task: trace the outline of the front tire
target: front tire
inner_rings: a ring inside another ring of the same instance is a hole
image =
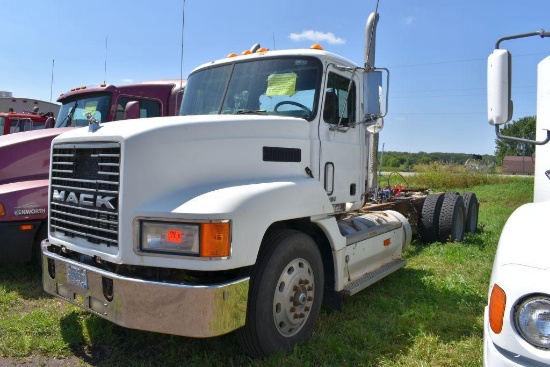
[[[252,271],[246,320],[245,326],[237,330],[237,338],[244,350],[253,357],[262,358],[278,351],[290,352],[295,343],[309,339],[312,334],[320,309],[323,296],[323,284],[324,280],[322,259],[318,247],[311,237],[301,232],[292,230],[284,230],[274,233],[266,238],[257,263]]]

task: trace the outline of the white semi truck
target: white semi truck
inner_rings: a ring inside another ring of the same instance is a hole
[[[375,27],[378,15],[372,13],[366,24],[365,65],[359,66],[316,45],[312,49],[272,51],[257,47],[198,67],[189,76],[180,116],[112,123],[65,132],[52,142],[48,239],[42,242],[44,290],[117,324],[131,328],[192,337],[211,337],[236,330],[238,340],[249,355],[262,357],[280,350],[289,351],[296,342],[310,338],[322,303],[339,308],[343,296],[352,295],[406,265],[402,255],[419,223],[427,241],[461,240],[465,230],[474,230],[477,223],[477,201],[473,195],[437,194],[405,197],[405,190],[393,202],[376,200],[373,209],[391,208],[372,213],[363,207],[378,195],[376,168],[377,141],[386,104],[381,89],[389,75],[374,67]]]
[[[550,249],[546,228],[550,217],[550,133],[550,56],[538,63],[537,84],[537,110],[536,141],[508,137],[500,134],[499,126],[511,120],[512,116],[511,81],[511,53],[499,47],[503,41],[533,36],[548,37],[550,32],[540,31],[506,37],[499,40],[494,51],[488,58],[488,115],[489,123],[495,126],[497,136],[504,139],[518,140],[522,143],[536,144],[536,154],[534,188],[534,202],[521,206],[508,219],[501,234],[493,266],[484,318],[484,366],[550,366]]]

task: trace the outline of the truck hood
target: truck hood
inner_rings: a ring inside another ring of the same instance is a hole
[[[176,141],[195,141],[202,138],[212,138],[225,139],[233,137],[255,136],[260,137],[268,135],[286,135],[296,129],[304,131],[304,127],[309,130],[309,124],[306,120],[298,118],[254,115],[197,115],[195,116],[183,116],[161,117],[114,121],[107,124],[100,124],[101,128],[95,132],[91,132],[86,129],[74,130],[63,134],[58,140],[84,141],[97,139],[102,141],[106,138],[114,140],[128,140],[142,135],[161,134],[168,130],[172,131],[171,135],[175,135]]]
[[[311,147],[312,141],[310,124],[316,123],[297,118],[266,116],[234,115],[201,115],[151,118],[108,123],[94,133],[82,128],[67,132],[54,139],[54,143],[93,143],[118,142],[121,147],[121,196],[135,208],[151,207],[149,203],[169,203],[163,199],[178,197],[179,203],[172,202],[173,207],[160,207],[156,204],[152,205],[161,212],[170,212],[186,201],[204,193],[230,186],[269,182],[295,178],[309,178],[305,168],[311,167]]]
[[[548,213],[550,213],[550,201],[526,204],[515,210],[508,220],[501,234],[494,263],[495,267],[499,267],[512,264],[547,270],[550,270],[550,245],[548,241],[547,229],[548,223]]]
[[[47,179],[49,175],[50,149],[51,142],[55,137],[64,132],[75,129],[73,128],[61,128],[59,129],[47,129],[24,132],[0,136],[0,184],[4,184],[39,179]]]
[[[93,133],[84,128],[67,132],[54,139],[53,147],[61,152],[65,150],[80,150],[72,159],[86,169],[74,171],[83,182],[98,179],[113,189],[103,189],[110,197],[108,201],[117,211],[115,230],[120,247],[93,244],[84,238],[69,238],[60,233],[51,236],[53,241],[84,252],[90,256],[97,255],[108,261],[142,265],[158,263],[158,258],[138,256],[134,251],[136,223],[141,220],[212,221],[230,221],[232,225],[232,241],[243,244],[235,247],[230,260],[222,265],[228,268],[252,264],[256,256],[255,251],[249,251],[250,244],[259,243],[270,224],[284,220],[332,214],[334,209],[318,177],[311,177],[309,168],[317,161],[318,144],[317,121],[309,122],[303,119],[287,117],[247,115],[204,115],[151,118],[132,121],[110,122]],[[178,258],[162,262],[165,267],[183,267]],[[205,265],[192,261],[187,265],[216,268],[221,265]],[[104,167],[116,167],[108,173]],[[64,183],[60,183],[59,191],[65,189]]]

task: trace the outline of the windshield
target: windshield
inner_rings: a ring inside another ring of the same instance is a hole
[[[63,101],[58,116],[55,126],[57,128],[71,126],[88,126],[88,120],[85,115],[89,113],[100,122],[106,122],[108,118],[111,102],[111,94],[104,94],[92,96],[81,96],[81,98],[78,96],[74,99]]]
[[[308,57],[298,58],[267,58],[241,62],[201,70],[191,75],[188,80],[181,108],[180,115],[229,114],[255,113],[260,114],[293,116],[313,120],[316,109],[316,102],[322,74],[322,66],[319,59]]]

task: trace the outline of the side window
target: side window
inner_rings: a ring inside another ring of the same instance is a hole
[[[161,115],[160,110],[160,104],[155,100],[146,100],[135,98],[124,97],[120,97],[118,100],[116,113],[115,120],[122,120],[124,117],[124,110],[128,102],[133,101],[138,101],[140,108],[140,118],[156,117]]]
[[[5,119],[4,117],[0,117],[0,136],[3,135],[4,135],[5,123]]]
[[[10,122],[10,133],[16,133],[21,131],[21,123],[20,119],[16,118],[12,118]]]
[[[354,82],[351,83],[351,90],[350,87],[350,79],[341,76],[332,72],[329,73],[327,85],[325,92],[325,98],[323,112],[323,117],[326,122],[332,124],[338,124],[341,117],[341,125],[345,126],[355,122],[356,87]]]
[[[140,107],[140,117],[142,118],[153,117],[157,117],[161,115],[160,112],[160,107],[158,102],[151,100],[141,100],[139,101]]]
[[[45,123],[39,122],[34,121],[32,126],[32,130],[41,130],[45,128]]]

